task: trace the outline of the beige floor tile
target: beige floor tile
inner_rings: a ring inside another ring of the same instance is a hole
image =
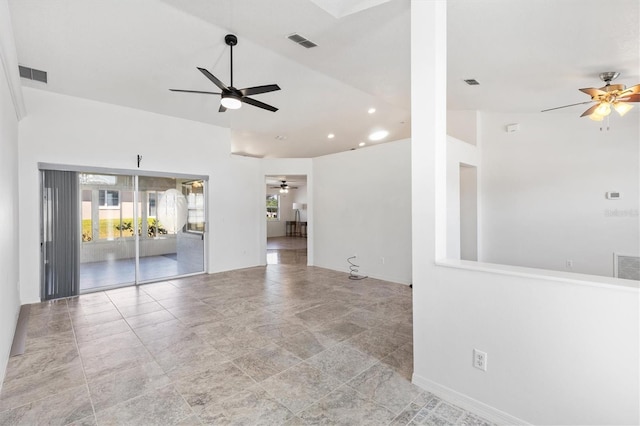
[[[267,379],[261,383],[261,387],[274,397],[282,404],[294,413],[298,413],[329,393],[341,385],[341,381],[313,367],[307,363],[301,363]]]
[[[0,424],[5,425],[34,425],[57,424],[64,425],[76,422],[85,418],[93,419],[93,410],[86,386],[80,385],[29,403],[5,412],[0,412]]]
[[[148,424],[198,425],[203,424],[398,424],[451,424],[455,422],[481,426],[492,424],[427,392],[420,393],[410,382],[413,365],[411,288],[374,279],[350,281],[345,273],[297,264],[277,264],[118,289],[31,305],[24,356],[10,359],[0,398],[0,424],[69,424],[73,425]]]
[[[359,351],[350,346],[344,344],[340,344],[332,347],[307,360],[309,364],[327,373],[344,382],[349,380],[366,370],[377,362],[375,358],[365,353]]]
[[[178,392],[172,386],[168,386],[158,390],[153,390],[147,393],[114,406],[105,410],[95,412],[99,425],[119,425],[123,424],[132,425],[170,425],[177,424],[184,419],[194,414],[189,406]]]
[[[252,379],[231,362],[227,362],[214,366],[200,373],[190,376],[185,377],[175,382],[175,387],[196,413],[201,413],[207,405],[217,404],[254,385],[256,383]]]
[[[309,408],[299,414],[299,417],[311,424],[354,425],[381,425],[390,423],[395,416],[392,412],[370,401],[348,386],[343,386],[330,394]]]
[[[255,380],[259,382],[301,362],[299,358],[289,352],[274,344],[271,344],[265,347],[241,357],[235,359],[232,361],[251,377]]]

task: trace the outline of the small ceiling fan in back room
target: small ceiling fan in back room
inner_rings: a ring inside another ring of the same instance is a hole
[[[616,111],[621,117],[634,107],[628,103],[635,102],[640,102],[640,84],[637,84],[627,89],[623,84],[610,84],[619,76],[619,72],[603,72],[598,76],[606,85],[600,88],[584,88],[578,90],[591,96],[591,100],[583,102],[552,108],[541,111],[544,112],[569,107],[597,102],[581,114],[581,117],[587,116],[594,121],[601,121],[610,114],[612,109]]]
[[[297,187],[293,187],[288,184],[286,180],[281,180],[282,183],[278,186],[272,186],[269,188],[274,189],[280,189],[280,193],[288,193],[289,191],[289,189],[298,189]]]
[[[192,90],[174,89],[168,89],[177,92],[218,95],[221,96],[219,112],[224,112],[228,109],[239,109],[244,103],[273,112],[277,112],[278,108],[272,106],[249,97],[250,96],[280,90],[280,87],[276,84],[272,84],[239,89],[233,87],[233,46],[237,45],[238,41],[236,36],[228,33],[225,37],[225,42],[230,48],[230,86],[226,85],[206,69],[199,67],[196,68],[219,88],[222,92],[213,92]]]

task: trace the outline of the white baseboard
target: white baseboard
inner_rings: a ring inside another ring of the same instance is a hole
[[[419,387],[434,394],[439,397],[479,416],[491,422],[501,425],[530,425],[530,423],[497,409],[459,392],[420,376],[413,373],[412,382]]]
[[[411,279],[402,278],[395,276],[380,274],[369,274],[359,270],[358,275],[362,275],[374,279],[391,282],[397,284],[408,285],[412,284]],[[309,265],[331,270],[333,271],[345,273],[348,276],[350,272],[348,266],[342,265],[338,265],[318,264],[316,261],[314,265]]]

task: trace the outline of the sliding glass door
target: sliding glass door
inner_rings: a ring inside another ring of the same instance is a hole
[[[80,248],[81,257],[80,270],[80,291],[106,287],[112,287],[135,283],[135,241],[133,237],[134,209],[134,187],[135,177],[130,175],[78,173],[81,204],[81,230],[82,240]]]
[[[139,217],[139,270],[138,281],[142,282],[170,277],[204,272],[204,181],[200,179],[177,179],[140,176],[138,181]]]
[[[85,292],[155,281],[205,272],[205,178],[184,176],[149,176],[98,169],[67,172],[43,170],[43,294],[51,293],[50,298],[67,296]],[[64,182],[64,198],[53,199],[61,190],[50,183],[55,173],[68,173]],[[53,283],[67,279],[66,274],[71,274],[75,287],[65,294],[55,290]],[[75,258],[75,262],[68,261],[59,254],[55,260],[56,247],[66,247],[64,252]],[[56,216],[52,213],[64,206]]]

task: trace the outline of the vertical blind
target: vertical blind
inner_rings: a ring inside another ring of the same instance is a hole
[[[42,252],[43,260],[42,299],[46,300],[77,295],[79,283],[79,260],[80,240],[78,190],[78,180],[76,172],[49,170],[42,170],[42,203],[43,213]]]

